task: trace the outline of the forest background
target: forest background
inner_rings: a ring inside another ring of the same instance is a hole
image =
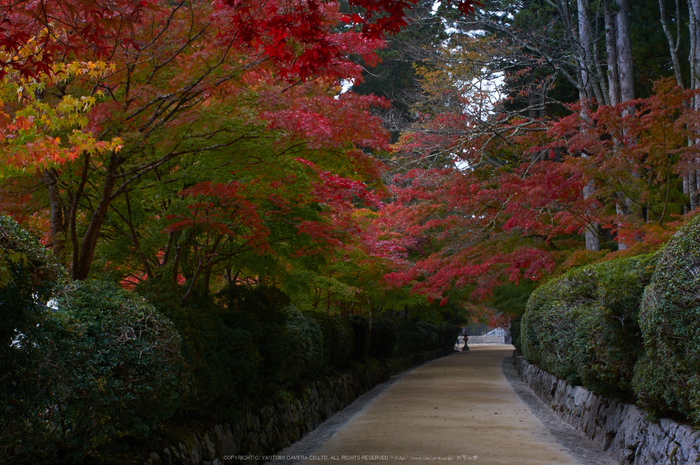
[[[1,210],[42,242],[44,253],[6,222],[7,240],[0,251],[0,283],[19,288],[18,270],[32,270],[26,284],[72,282],[59,304],[69,308],[83,281],[99,279],[140,294],[172,321],[186,348],[210,334],[211,326],[237,328],[241,350],[291,317],[280,310],[290,304],[300,310],[324,315],[386,317],[461,325],[479,318],[497,322],[519,317],[533,288],[573,267],[658,250],[698,207],[698,121],[699,1],[556,0],[486,1],[481,4],[390,1],[318,2],[114,2],[52,0],[48,2],[3,2],[0,44],[0,144]],[[37,315],[19,307],[2,318],[3,357],[8,360],[29,343]],[[270,312],[266,329],[226,320],[227,311],[265,301],[260,313]],[[59,325],[64,331],[87,334],[76,322],[103,317],[80,312]],[[88,291],[132,303],[132,295],[103,283]],[[46,292],[18,290],[19,299],[33,303],[57,292],[49,285]],[[69,451],[79,442],[77,432],[53,427]],[[91,426],[81,433],[97,448],[105,441]],[[129,435],[151,426],[120,426],[111,435]],[[189,350],[190,361],[207,356],[206,349]],[[14,376],[15,362],[4,366],[4,377]],[[172,398],[161,417],[172,414]],[[176,350],[164,342],[160,353]]]

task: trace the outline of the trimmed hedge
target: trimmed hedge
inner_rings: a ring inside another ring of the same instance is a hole
[[[288,382],[289,378],[286,368],[288,356],[285,349],[293,343],[287,330],[288,315],[285,310],[290,304],[290,298],[278,288],[267,286],[251,288],[231,284],[218,293],[219,306],[225,306],[224,321],[229,327],[242,329],[251,333],[256,349],[264,363],[259,364],[260,374],[257,383],[256,391],[261,394],[270,390],[270,386]],[[251,378],[254,373],[240,374]]]
[[[355,344],[353,356],[353,359],[360,362],[364,362],[369,354],[370,346],[370,329],[369,320],[363,316],[355,315],[350,315],[349,320],[352,326],[355,337]]]
[[[586,266],[572,270],[559,278],[546,283],[534,291],[529,299],[526,312],[521,321],[521,350],[526,359],[572,384],[581,384],[597,394],[630,398],[633,394],[631,385],[634,366],[643,345],[639,325],[639,308],[644,288],[650,281],[658,259],[658,254],[649,254]]]
[[[438,347],[452,347],[456,344],[458,336],[461,334],[462,328],[454,324],[447,322],[442,322],[438,327],[438,334],[440,337],[441,341]]]
[[[378,359],[387,359],[392,353],[396,345],[398,335],[397,326],[393,320],[386,318],[376,318],[372,320],[371,332],[370,355]]]
[[[182,339],[182,353],[186,363],[186,371],[183,377],[188,385],[183,394],[181,408],[189,413],[201,413],[214,416],[218,420],[232,416],[244,401],[259,393],[263,395],[260,379],[264,377],[266,365],[260,352],[258,343],[265,335],[259,321],[248,313],[227,311],[217,304],[211,296],[195,291],[186,304],[182,305],[181,298],[186,289],[172,284],[149,280],[137,288],[138,292],[173,321]],[[272,359],[271,365],[282,367],[283,357],[278,351],[279,356]]]
[[[438,348],[441,344],[441,338],[438,333],[439,331],[438,327],[430,323],[421,321],[417,322],[417,326],[421,328],[426,331],[426,337],[422,349],[425,350],[430,350]]]
[[[634,385],[641,405],[657,414],[680,413],[700,426],[700,215],[696,217],[673,237],[666,246],[651,283],[645,291],[640,316],[642,332],[644,339],[644,354],[635,368]]]
[[[278,346],[278,349],[287,355],[283,371],[285,382],[295,385],[304,379],[317,377],[322,371],[324,359],[324,343],[323,334],[319,326],[314,319],[307,316],[291,305],[284,310],[287,318],[286,328],[288,346]]]
[[[521,315],[514,318],[511,322],[510,328],[510,332],[512,344],[518,351],[522,352],[521,335],[521,325],[522,315]]]
[[[326,371],[330,371],[347,367],[354,353],[355,339],[352,324],[348,321],[337,317],[329,316],[323,313],[317,312],[309,312],[305,314],[316,321],[320,328],[323,334],[323,346],[324,352],[323,365]]]
[[[416,324],[414,321],[401,319],[396,319],[396,322],[398,331],[396,347],[397,353],[402,356],[408,355],[422,350],[425,345],[428,338],[427,331]]]
[[[405,355],[417,352],[423,350],[433,350],[445,347],[453,347],[462,329],[461,327],[451,323],[443,322],[437,325],[422,321],[416,322],[399,319],[394,320],[397,327],[398,333],[394,352],[399,355]]]

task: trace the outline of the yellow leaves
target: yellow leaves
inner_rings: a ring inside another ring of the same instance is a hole
[[[115,63],[110,63],[99,61],[94,61],[83,62],[75,61],[67,63],[54,63],[52,70],[54,75],[61,81],[67,81],[72,78],[79,77],[83,77],[90,80],[103,79],[117,71]]]
[[[8,72],[0,83],[0,175],[0,179],[12,175],[31,174],[37,170],[71,161],[82,153],[94,153],[100,151],[120,150],[123,143],[121,139],[115,138],[109,141],[97,141],[91,132],[84,130],[88,123],[88,114],[102,96],[101,94],[79,96],[65,95],[58,99],[50,95],[45,95],[45,89],[57,83],[75,79],[98,79],[115,72],[115,65],[101,61],[91,62],[74,61],[65,63],[54,63],[51,73],[28,77],[13,71]],[[35,37],[17,52],[18,60],[29,54],[40,53]],[[0,56],[6,53],[0,49]]]
[[[374,219],[379,217],[379,213],[371,210],[367,208],[355,208],[351,214],[351,218],[358,220],[359,219]]]

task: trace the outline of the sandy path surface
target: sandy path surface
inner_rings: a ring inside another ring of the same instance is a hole
[[[509,367],[501,362],[514,351],[512,346],[473,346],[471,351],[454,354],[421,366],[408,372],[365,395],[347,409],[333,417],[304,439],[279,453],[280,459],[273,463],[335,464],[466,463],[520,465],[613,464],[612,459],[596,450],[584,436],[565,425],[544,408],[539,408],[535,400],[527,397],[527,389],[508,372]]]

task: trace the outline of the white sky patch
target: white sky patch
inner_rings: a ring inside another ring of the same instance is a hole
[[[504,72],[489,73],[487,69],[483,69],[481,76],[468,81],[456,82],[464,91],[463,96],[466,102],[462,113],[475,125],[478,120],[486,122],[496,114],[496,107],[507,96],[502,91],[505,81]],[[472,170],[466,156],[468,151],[464,148],[461,154],[453,153],[454,166],[458,171],[467,171]]]
[[[457,159],[454,163],[455,168],[459,171],[467,171],[471,169],[470,164],[465,160]]]
[[[485,97],[481,101],[481,107],[482,120],[486,120],[489,116],[494,114],[494,109],[497,104],[503,100],[506,96],[502,91],[505,83],[505,76],[503,72],[489,73],[485,70],[482,78],[474,78],[470,85]]]
[[[341,94],[345,93],[351,90],[355,83],[355,79],[344,79],[340,81],[341,87],[340,94]]]

